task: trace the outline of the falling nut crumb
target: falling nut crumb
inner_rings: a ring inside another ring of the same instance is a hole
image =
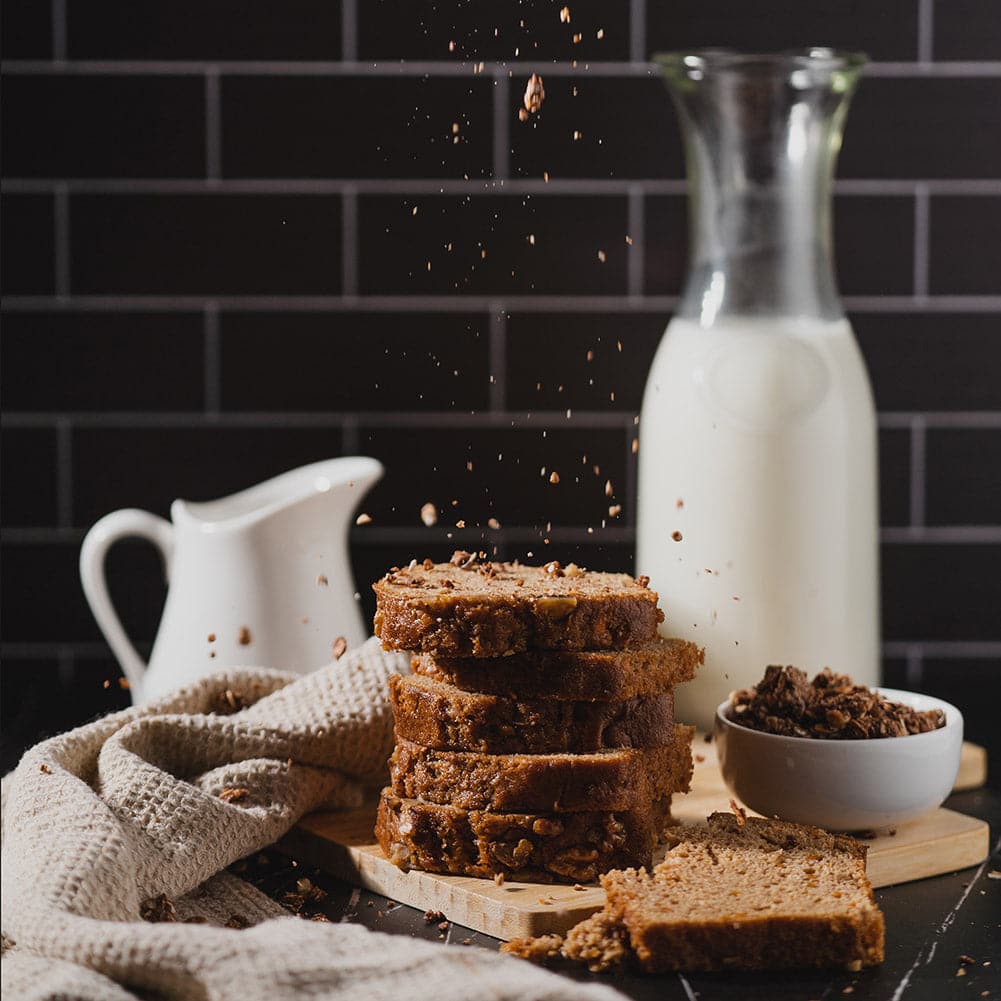
[[[46,763],[41,763],[39,766],[39,771],[43,774],[52,774],[51,769]]]
[[[123,690],[129,690],[131,687],[130,681],[124,677],[118,677],[118,682],[119,688]]]
[[[325,587],[329,585],[329,579],[324,575],[322,574],[317,576],[316,580],[317,586]]]
[[[614,493],[613,483],[609,480],[606,480],[604,491],[606,497],[612,497]]]
[[[495,885],[499,887],[504,885],[505,879],[505,875],[503,871],[499,871],[495,873],[493,878]]]
[[[339,636],[333,641],[332,648],[332,656],[335,661],[339,660],[347,650],[347,643],[344,636]]]
[[[600,263],[605,263],[607,259],[607,256],[604,250],[600,249],[597,252],[597,257]]]
[[[622,505],[617,504],[609,506],[608,511],[608,516],[611,518],[615,518],[620,515],[622,510]]]
[[[549,482],[554,485],[560,483],[560,478],[558,473],[555,470],[550,473]]]
[[[216,641],[216,635],[214,632],[210,632],[207,637],[207,642],[212,643]]]
[[[518,108],[518,115],[519,121],[523,122],[527,121],[529,117],[529,112],[523,107]]]
[[[681,531],[676,530],[672,532],[671,537],[673,541],[678,542],[682,541],[683,537]]]
[[[239,645],[244,646],[250,645],[252,642],[252,635],[250,629],[245,626],[241,626],[238,632],[237,639]]]
[[[370,524],[372,520],[371,516],[363,512],[356,517],[355,524],[359,526]],[[428,269],[430,270],[430,261]]]
[[[428,527],[432,527],[437,523],[438,517],[438,512],[436,507],[432,502],[427,502],[421,507],[420,514],[421,519],[424,525]]]
[[[559,13],[560,21],[565,24],[570,23],[571,17],[570,10],[568,6],[563,6]]]
[[[542,77],[537,74],[533,73],[527,83],[525,92],[523,98],[524,109],[532,113],[538,112],[545,97],[545,92]]]
[[[459,529],[463,529],[467,526],[463,519],[458,519],[455,524],[455,527]]]

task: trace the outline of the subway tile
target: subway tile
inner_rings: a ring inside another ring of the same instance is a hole
[[[141,507],[166,516],[171,502],[178,497],[201,502],[218,498],[307,463],[341,455],[341,431],[333,428],[224,428],[207,425],[199,427],[105,428],[77,429],[73,438],[74,467],[78,471],[75,494],[75,520],[84,527],[114,508]]]
[[[854,313],[851,319],[868,366],[878,409],[882,411],[969,411],[1001,409],[1001,388],[997,375],[1001,365],[1001,314],[945,313],[917,312],[905,314],[879,313]]]
[[[874,78],[863,80],[848,117],[843,149],[838,164],[839,176],[855,178],[986,178],[1001,175],[1001,131],[998,127],[997,107],[1001,106],[1001,77],[969,78]]]
[[[483,410],[490,404],[488,317],[482,314],[316,313],[225,313],[220,316],[221,344],[222,404],[224,410],[325,411],[444,411]]]
[[[842,195],[834,198],[833,217],[836,273],[841,293],[848,295],[909,294],[913,288],[914,205],[910,197]],[[676,294],[682,285],[687,259],[687,209],[683,196],[655,196],[646,199],[646,234],[645,289],[648,294]]]
[[[688,251],[688,219],[686,199],[682,196],[654,196],[645,198],[645,234],[644,289],[647,294],[676,294],[680,291],[686,271]]]
[[[904,295],[913,292],[914,202],[910,197],[853,196],[835,197],[833,216],[836,276],[842,295]]]
[[[822,5],[801,3],[796,0],[752,0],[736,5],[726,0],[680,0],[670,3],[650,3],[647,8],[647,49],[650,53],[710,47],[731,47],[744,51],[771,51],[822,46],[867,52],[874,60],[910,60],[917,58],[917,4],[911,0],[888,0],[878,5],[861,7],[855,0],[832,0]]]
[[[992,641],[1001,639],[1001,619],[996,612],[1001,606],[1001,579],[996,570],[1001,556],[1001,544],[928,544],[883,544],[881,553],[883,638],[890,641],[953,640]]]
[[[194,0],[68,0],[68,50],[71,59],[337,60],[341,55],[341,3],[337,0],[256,0],[251,11],[241,0],[215,0],[208,4]]]
[[[54,659],[5,659],[0,672],[3,711],[2,752],[4,773],[15,766],[24,751],[39,741],[82,725],[98,717],[127,707],[130,703],[129,693],[119,687],[117,666],[109,661],[73,659],[63,667]]]
[[[0,7],[0,54],[3,60],[26,59],[49,59],[52,54],[52,4],[31,0],[6,0]]]
[[[410,198],[373,196],[360,199],[359,215],[361,287],[365,293],[477,293],[622,294],[626,286],[626,204],[624,198],[563,196],[522,197],[489,195],[462,198],[442,196]]]
[[[79,542],[14,543],[4,540],[0,573],[5,642],[99,642],[102,638],[84,597],[79,578]],[[121,541],[110,550],[106,560],[106,574],[111,598],[128,634],[138,646],[151,642],[155,635],[165,594],[163,571],[159,554],[147,542]]]
[[[72,284],[74,293],[278,294],[289,293],[336,294],[340,289],[340,202],[336,197],[280,195],[79,195],[71,198]]]
[[[959,708],[964,717],[964,739],[985,746],[989,752],[988,775],[996,789],[998,784],[997,778],[1001,767],[1001,742],[997,720],[997,702],[1001,692],[1001,658],[927,657],[923,661],[920,691],[951,703]]]
[[[452,178],[489,176],[492,164],[492,81],[487,78],[323,77],[227,76],[222,80],[223,170],[227,177],[419,177]]]
[[[1001,231],[1001,197],[935,196],[930,201],[930,226],[929,289],[934,294],[998,294],[1001,290],[1001,255],[998,244],[998,235]]]
[[[48,195],[4,194],[0,200],[3,225],[0,229],[0,261],[3,265],[0,280],[5,295],[32,295],[53,293],[55,284],[54,210],[52,198]]]
[[[360,59],[458,60],[515,61],[627,60],[629,52],[629,5],[615,5],[614,12],[597,0],[578,0],[570,5],[571,21],[562,23],[559,12],[562,4],[495,4],[488,6],[451,1],[430,5],[410,1],[368,0],[358,6],[358,46]]]
[[[574,178],[678,178],[684,175],[681,139],[672,103],[662,82],[655,78],[551,77],[545,79],[546,99],[539,113],[520,123],[512,106],[510,126],[513,176],[539,178],[547,171],[551,179]]]
[[[3,521],[5,526],[39,526],[56,525],[58,518],[57,483],[57,450],[55,429],[15,428],[5,427],[0,434],[0,477],[3,483]]]
[[[929,428],[926,437],[926,521],[932,525],[1001,525],[1001,428]]]
[[[204,365],[203,320],[200,314],[178,313],[59,312],[5,313],[2,333],[0,337],[0,380],[5,408],[10,411],[133,411],[137,412],[201,410],[204,405]]]
[[[939,61],[953,60],[994,61],[1001,59],[1001,18],[995,4],[984,0],[933,0],[934,58]]]
[[[421,526],[421,507],[429,501],[437,506],[440,526],[448,529],[462,519],[467,525],[467,536],[494,518],[506,526],[533,526],[540,529],[540,546],[547,521],[555,527],[592,525],[597,531],[612,502],[624,504],[623,523],[630,515],[627,498],[623,498],[628,441],[624,432],[613,429],[592,430],[538,427],[529,422],[515,429],[415,429],[406,427],[402,418],[400,428],[362,428],[359,435],[359,451],[378,458],[386,465],[386,474],[363,505],[375,525]],[[613,501],[604,495],[605,480],[611,480],[617,492]],[[465,536],[456,535],[456,546],[463,547]],[[559,483],[550,483],[552,472],[557,472]],[[469,545],[478,545],[478,532]]]
[[[4,173],[14,177],[191,177],[205,175],[205,84],[199,77],[65,75],[12,75],[5,77],[2,127],[6,138]]]
[[[910,447],[911,436],[907,429],[880,429],[878,436],[879,458],[879,475],[880,525],[885,526],[903,526],[910,524],[910,474],[911,470]]]
[[[649,368],[668,319],[662,313],[622,313],[528,314],[512,314],[507,320],[507,407],[516,410],[608,410],[639,411]]]

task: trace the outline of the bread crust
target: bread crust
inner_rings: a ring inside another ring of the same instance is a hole
[[[540,754],[564,752],[590,752],[606,748],[653,747],[671,743],[674,732],[673,692],[668,691],[661,694],[618,701],[587,702],[546,699],[514,699],[466,691],[426,677],[393,675],[389,680],[397,738],[436,749],[473,751],[489,754]]]
[[[593,882],[599,874],[617,866],[650,864],[653,847],[669,815],[670,796],[633,811],[590,811],[568,814],[505,813],[463,809],[399,797],[387,787],[380,797],[375,835],[386,856],[402,868],[487,878],[500,874],[516,881],[582,883]]]
[[[691,742],[694,728],[676,724],[672,743],[648,749],[618,749],[579,754],[518,754],[496,755],[434,749],[399,739],[390,760],[391,786],[397,796],[456,806],[469,810],[543,812],[563,813],[588,810],[615,811],[634,810],[669,794],[688,790],[692,772]]]
[[[372,585],[378,602],[373,628],[385,648],[426,652],[449,657],[501,657],[529,649],[597,650],[631,648],[653,639],[664,614],[657,606],[658,595],[626,574],[586,572],[573,577],[547,572],[545,568],[506,564],[473,564],[465,567],[445,563],[394,571]]]
[[[693,678],[704,659],[704,650],[693,643],[682,639],[658,637],[630,650],[543,651],[529,650],[495,658],[451,657],[422,653],[411,658],[415,673],[449,683],[463,690],[513,698],[541,698],[572,701],[616,701],[659,694]]]

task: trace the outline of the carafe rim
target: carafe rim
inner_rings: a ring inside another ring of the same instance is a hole
[[[344,456],[315,462],[289,470],[256,484],[220,498],[206,501],[194,501],[178,498],[171,504],[171,516],[174,524],[197,528],[206,532],[217,532],[239,530],[289,508],[311,497],[329,493],[339,487],[358,487],[357,498],[361,499],[369,485],[382,475],[384,468],[378,460],[364,456]]]
[[[861,51],[842,50],[819,46],[773,51],[748,52],[725,48],[710,47],[698,49],[665,51],[654,53],[650,59],[669,76],[688,76],[692,73],[707,70],[716,73],[731,70],[745,73],[755,71],[770,72],[803,68],[826,71],[860,71],[869,60],[868,55]]]

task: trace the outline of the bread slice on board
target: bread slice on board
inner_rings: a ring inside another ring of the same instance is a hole
[[[476,810],[559,813],[594,810],[605,811],[634,810],[671,793],[688,791],[692,771],[691,744],[694,727],[676,725],[671,743],[655,748],[605,750],[583,754],[483,754],[475,752],[438,750],[399,739],[389,762],[392,787],[397,796]]]
[[[615,701],[659,694],[677,685],[693,679],[704,658],[704,651],[694,643],[680,639],[658,638],[628,650],[550,651],[529,650],[495,658],[454,658],[424,653],[413,656],[412,667],[418,674],[444,681],[464,690],[514,698],[541,698],[574,701],[602,700]]]
[[[419,675],[393,675],[389,680],[397,738],[436,749],[476,751],[487,754],[540,754],[564,752],[589,752],[606,748],[651,747],[671,743],[674,731],[673,692],[618,701],[576,702],[547,699],[515,699],[464,691],[450,684]]]
[[[653,639],[664,614],[657,607],[658,594],[628,575],[563,569],[556,562],[540,567],[478,561],[474,555],[459,552],[449,564],[422,564],[391,572],[373,585],[377,600],[375,631],[385,648],[426,652],[451,657],[498,657],[529,649],[603,650],[636,646]]]
[[[671,828],[665,836],[672,847],[651,874],[643,869],[614,870],[600,877],[607,897],[605,909],[570,930],[562,943],[514,940],[503,949],[528,958],[557,955],[587,963],[595,972],[634,962],[647,972],[814,967],[842,967],[855,970],[882,962],[884,955],[884,922],[865,874],[865,848],[852,838],[786,822],[717,813],[710,816],[706,827]]]
[[[490,878],[499,873],[512,880],[531,882],[590,882],[612,867],[649,865],[653,848],[669,817],[670,797],[665,797],[636,810],[619,812],[600,811],[560,814],[467,811],[454,806],[433,804],[400,797],[385,788],[379,802],[376,837],[387,857],[404,870],[412,868],[448,874]]]

